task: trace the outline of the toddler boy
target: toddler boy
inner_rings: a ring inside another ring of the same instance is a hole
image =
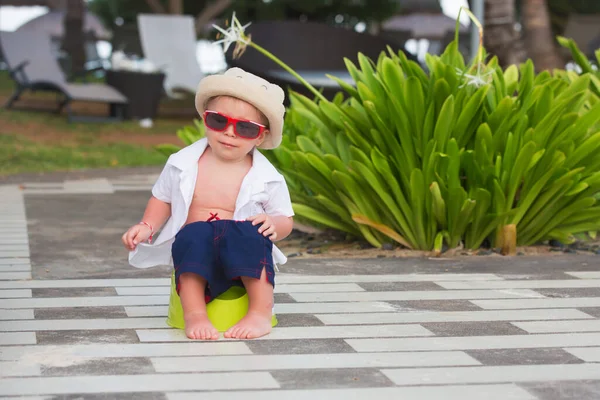
[[[275,264],[283,264],[288,260],[272,242],[286,238],[292,229],[294,215],[287,186],[283,177],[256,148],[271,149],[281,144],[284,112],[284,92],[280,87],[238,68],[231,68],[221,75],[214,75],[201,79],[195,101],[196,108],[204,120],[206,137],[170,156],[153,189],[141,222],[131,227],[121,239],[130,252],[129,261],[132,266],[143,268],[174,263],[176,286],[184,310],[185,332],[190,339],[215,340],[219,334],[207,317],[206,303],[223,293],[233,285],[244,285],[250,298],[248,314],[236,325],[223,334],[227,338],[250,339],[268,334],[271,330]],[[143,242],[152,240],[152,234],[164,224],[163,229],[153,244]]]

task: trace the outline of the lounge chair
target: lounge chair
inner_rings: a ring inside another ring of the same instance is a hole
[[[50,39],[47,35],[31,31],[18,31],[12,32],[0,32],[0,39],[4,60],[8,66],[10,74],[16,85],[15,91],[5,104],[6,109],[11,107],[27,89],[33,92],[42,91],[58,93],[58,114],[65,108],[70,122],[76,120],[82,121],[101,120],[121,120],[124,114],[124,110],[128,102],[127,98],[111,86],[97,83],[69,83],[52,52]],[[70,106],[73,101],[79,101],[108,103],[110,107],[110,117],[74,116]]]
[[[138,19],[138,25],[144,56],[165,73],[164,89],[169,97],[176,97],[173,90],[178,89],[195,93],[203,74],[197,60],[197,43],[193,17],[182,15],[165,15],[139,14]]]

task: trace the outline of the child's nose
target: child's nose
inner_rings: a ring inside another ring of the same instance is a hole
[[[232,137],[235,137],[234,129],[234,125],[233,124],[229,124],[223,132],[225,134]]]

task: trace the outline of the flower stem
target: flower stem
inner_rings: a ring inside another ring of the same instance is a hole
[[[258,51],[275,62],[292,75],[306,87],[316,96],[323,101],[328,101],[318,90],[303,78],[291,68],[264,48],[253,42],[249,41],[249,45],[253,47]]]

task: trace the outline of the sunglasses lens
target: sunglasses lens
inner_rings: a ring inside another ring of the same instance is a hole
[[[226,126],[228,121],[227,118],[219,114],[210,112],[211,113],[206,113],[205,120],[206,125],[211,129],[216,130],[221,130],[225,129]]]
[[[246,138],[257,138],[260,132],[260,127],[252,122],[238,121],[236,125],[236,131],[239,136]]]

